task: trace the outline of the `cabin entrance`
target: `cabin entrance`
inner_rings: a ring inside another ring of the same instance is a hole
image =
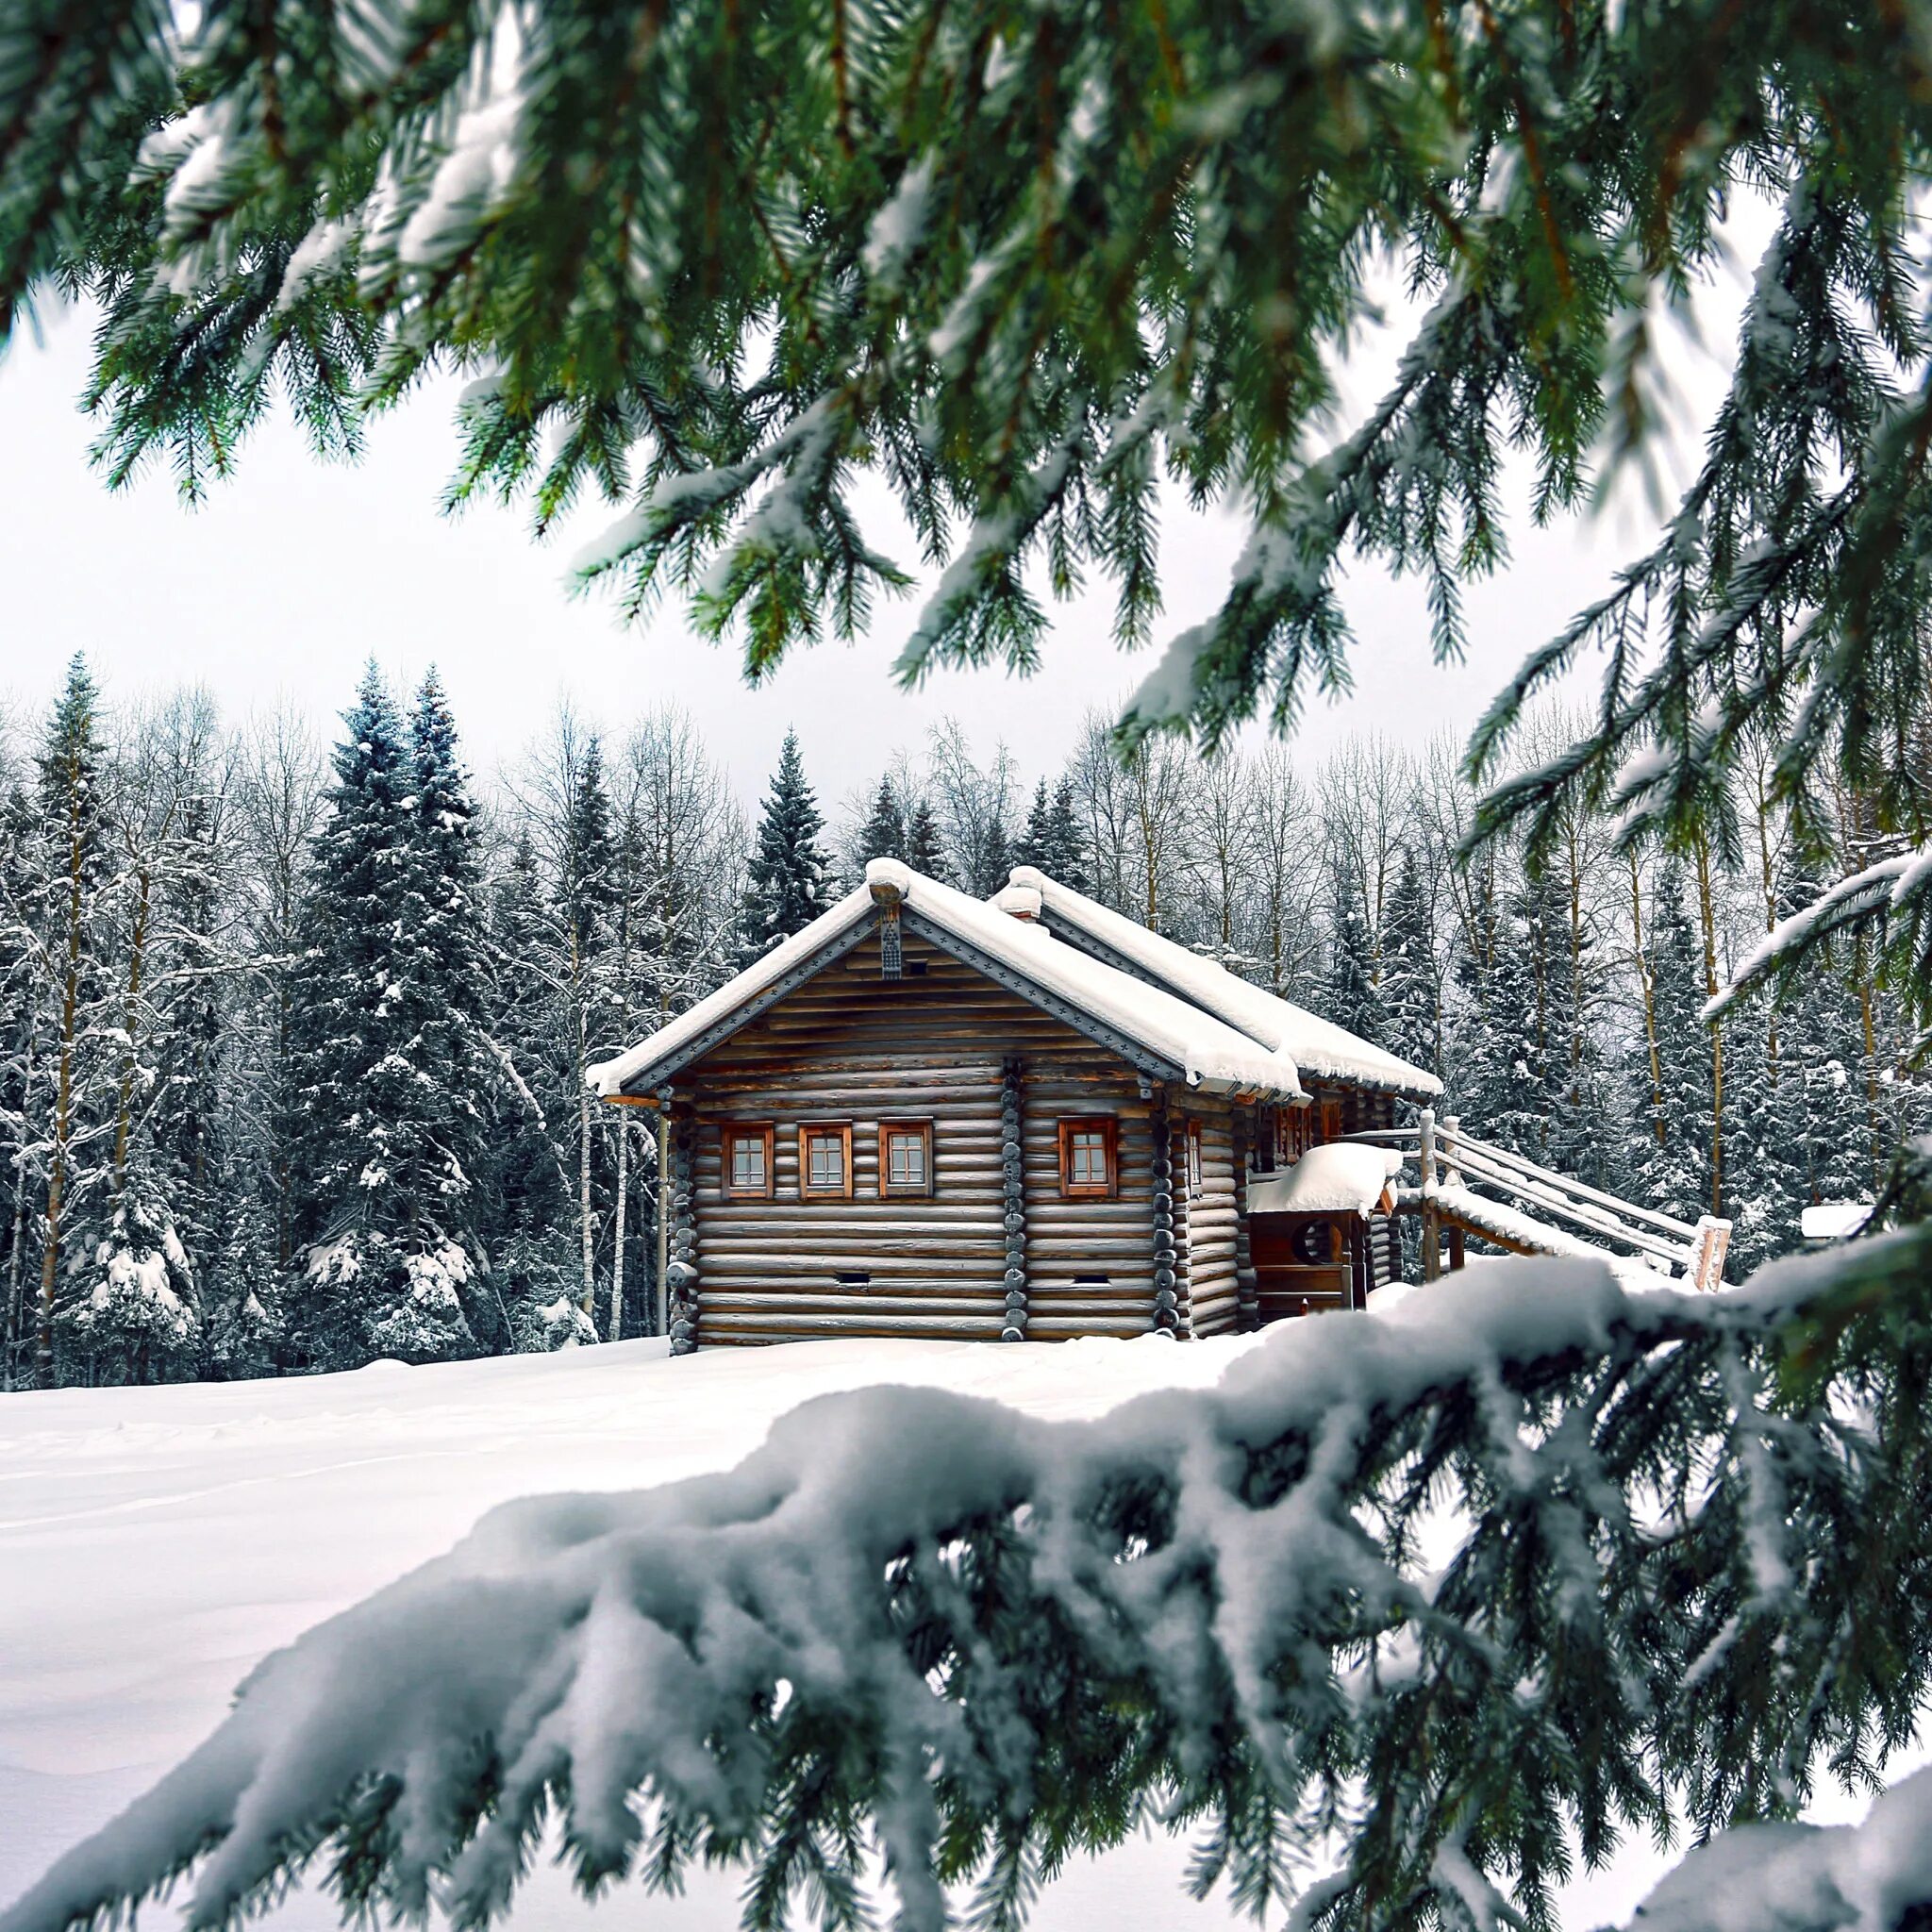
[[[1353,1291],[1354,1269],[1349,1223],[1337,1215],[1259,1211],[1250,1214],[1250,1250],[1257,1281],[1261,1323],[1357,1305]]]

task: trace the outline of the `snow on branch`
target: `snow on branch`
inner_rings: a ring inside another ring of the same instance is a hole
[[[1922,1924],[1932,1904],[1932,1770],[1922,1770],[1876,1798],[1867,1818],[1856,1826],[1823,1827],[1785,1823],[1743,1826],[1690,1854],[1643,1904],[1635,1924],[1644,1932],[1734,1932],[1734,1928],[1777,1928],[1777,1932],[1894,1932]]]
[[[941,1927],[958,1886],[976,1882],[978,1924],[1007,1927],[1073,1850],[1111,1844],[1150,1817],[1200,1835],[1196,1876],[1256,1907],[1284,1900],[1341,1839],[1341,1868],[1301,1894],[1310,1927],[1473,1925],[1506,1893],[1536,1924],[1566,1865],[1565,1826],[1598,1861],[1627,1824],[1665,1830],[1674,1802],[1701,1831],[1802,1803],[1819,1753],[1864,1775],[1924,1692],[1932,1620],[1928,1423],[1915,1395],[1932,1366],[1932,1297],[1917,1236],[1860,1243],[1862,1279],[1812,1257],[1719,1296],[1624,1291],[1601,1265],[1558,1261],[1482,1265],[1382,1316],[1288,1324],[1208,1391],[1162,1391],[1091,1422],[1051,1424],[936,1391],[868,1390],[803,1406],[738,1470],[630,1496],[550,1496],[493,1511],[460,1546],[267,1659],[209,1740],[0,1917],[3,1932],[56,1932],[103,1920],[192,1870],[191,1925],[224,1924],[308,1863],[323,1861],[345,1907],[421,1911],[433,1898],[464,1928],[504,1913],[553,1814],[584,1889],[627,1874],[663,1889],[694,1858],[747,1865],[746,1923],[774,1927],[800,1891],[835,1925],[859,1923],[867,1852],[879,1850],[908,1928]]]
[[[1896,918],[1922,917],[1927,908],[1928,887],[1932,887],[1932,849],[1919,848],[1884,858],[1834,885],[1809,905],[1784,919],[1738,964],[1729,982],[1703,1008],[1706,1020],[1715,1020],[1747,991],[1778,976],[1835,933]]]

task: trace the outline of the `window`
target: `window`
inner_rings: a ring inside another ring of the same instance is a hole
[[[1320,1119],[1321,1140],[1324,1142],[1340,1140],[1342,1132],[1342,1108],[1340,1099],[1320,1101]]]
[[[1187,1187],[1190,1197],[1199,1196],[1203,1186],[1203,1138],[1201,1123],[1190,1119],[1186,1130],[1186,1162]]]
[[[1277,1111],[1277,1164],[1283,1167],[1291,1166],[1314,1142],[1315,1109],[1312,1104],[1282,1108]]]
[[[1117,1123],[1109,1117],[1062,1119],[1058,1129],[1061,1192],[1066,1197],[1108,1197],[1116,1193],[1118,1181]]]
[[[852,1193],[851,1130],[849,1124],[812,1124],[799,1128],[799,1165],[800,1191],[802,1198],[849,1198]]]
[[[773,1193],[774,1158],[774,1129],[771,1124],[739,1124],[726,1125],[723,1131],[723,1174],[725,1194],[732,1198],[771,1198]]]
[[[886,1122],[880,1127],[879,1167],[881,1194],[890,1197],[927,1196],[932,1192],[932,1131],[930,1122]]]

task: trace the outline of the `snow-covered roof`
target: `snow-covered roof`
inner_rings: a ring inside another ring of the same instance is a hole
[[[1425,1101],[1441,1095],[1441,1083],[1434,1074],[1408,1063],[1341,1027],[1236,975],[1219,964],[1101,905],[1029,866],[1013,870],[1007,894],[1018,889],[1036,893],[1046,916],[1083,934],[1166,987],[1291,1061],[1301,1075],[1339,1080]]]
[[[1248,1212],[1345,1213],[1366,1215],[1374,1210],[1403,1161],[1399,1152],[1361,1142],[1332,1142],[1307,1149],[1293,1164],[1276,1173],[1248,1180],[1244,1202]]]
[[[652,1084],[649,1074],[875,913],[874,891],[897,893],[903,906],[946,937],[976,951],[1180,1072],[1191,1085],[1222,1091],[1250,1091],[1283,1100],[1302,1097],[1293,1060],[1201,1005],[1100,960],[1054,936],[1044,925],[1015,916],[888,859],[872,860],[864,883],[714,992],[626,1052],[587,1071],[591,1087],[604,1097]]]

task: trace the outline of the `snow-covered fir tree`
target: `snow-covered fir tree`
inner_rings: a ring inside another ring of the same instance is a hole
[[[1091,889],[1091,872],[1088,836],[1080,815],[1072,780],[1063,776],[1056,788],[1048,833],[1049,874],[1074,890],[1085,892]]]
[[[470,1226],[468,1156],[475,1144],[474,1051],[459,1036],[474,1019],[478,991],[472,924],[477,915],[466,872],[469,808],[435,686],[426,685],[408,728],[372,662],[336,751],[328,819],[318,836],[291,1027],[310,1124],[298,1147],[302,1194],[297,1224],[304,1276],[291,1315],[296,1344],[313,1366],[339,1366],[384,1355],[418,1362],[472,1354],[478,1344],[467,1311],[479,1262]],[[428,1035],[459,1053],[454,1070],[428,1058]],[[444,1007],[439,989],[445,967],[452,973]]]
[[[569,1104],[575,1119],[575,1214],[578,1263],[575,1300],[578,1316],[587,1324],[594,1323],[598,1242],[605,1190],[599,1186],[606,1154],[604,1125],[585,1081],[589,1066],[618,1048],[624,1001],[618,983],[618,945],[623,920],[619,848],[601,740],[593,733],[560,773],[563,790],[554,906],[558,929],[558,970],[565,999]]]
[[[943,883],[958,884],[931,803],[922,798],[912,811],[908,828],[905,858],[912,869]]]
[[[108,755],[101,734],[100,695],[83,658],[75,656],[47,723],[37,760],[38,835],[25,868],[24,906],[27,936],[39,965],[32,987],[30,1073],[39,1086],[39,1105],[16,1160],[25,1162],[38,1180],[38,1290],[34,1316],[34,1375],[45,1387],[61,1373],[56,1357],[61,1322],[106,1221],[114,1121],[111,1093],[118,1058],[110,1046],[120,1031],[108,959],[113,946],[111,920],[113,887],[108,827]]]
[[[1690,1221],[1710,1210],[1713,1107],[1708,1030],[1702,1014],[1698,937],[1687,902],[1683,865],[1673,858],[1658,867],[1650,908],[1650,950],[1654,981],[1655,1066],[1646,1048],[1636,1066],[1628,1158],[1637,1199]]]
[[[1415,847],[1405,846],[1395,886],[1389,898],[1383,937],[1380,1002],[1386,1020],[1387,1045],[1412,1063],[1439,1073],[1441,1063],[1441,982],[1438,959],[1434,912],[1427,897]]]
[[[890,776],[881,779],[869,814],[858,834],[858,848],[863,858],[883,858],[902,859],[906,857],[907,828],[895,790]]]
[[[1324,1015],[1373,1043],[1380,1044],[1388,1021],[1376,983],[1378,947],[1363,907],[1359,882],[1345,860],[1337,856],[1328,868],[1329,956],[1323,998]]]
[[[142,1384],[193,1371],[204,1359],[207,1345],[200,1287],[180,1237],[154,1152],[144,1137],[113,1180],[103,1225],[86,1261],[69,1267],[70,1288],[58,1319],[66,1345],[86,1361],[90,1381]]]
[[[558,1056],[561,981],[539,977],[558,960],[548,898],[532,835],[527,825],[519,832],[494,892],[491,913],[491,1044],[501,1067],[489,1091],[491,1104],[485,1157],[494,1283],[518,1350],[544,1349],[585,1338],[589,1324],[581,1307],[582,1274],[573,1173],[575,1163],[560,1137],[576,1133],[577,1109],[562,1077],[575,1058]]]
[[[1012,845],[1013,864],[1034,867],[1052,874],[1053,868],[1049,862],[1053,836],[1052,803],[1046,779],[1042,776],[1038,782],[1023,825]]]
[[[807,778],[796,732],[788,731],[757,825],[741,923],[742,958],[755,958],[819,916],[830,903],[828,864],[820,841],[825,824]]]

